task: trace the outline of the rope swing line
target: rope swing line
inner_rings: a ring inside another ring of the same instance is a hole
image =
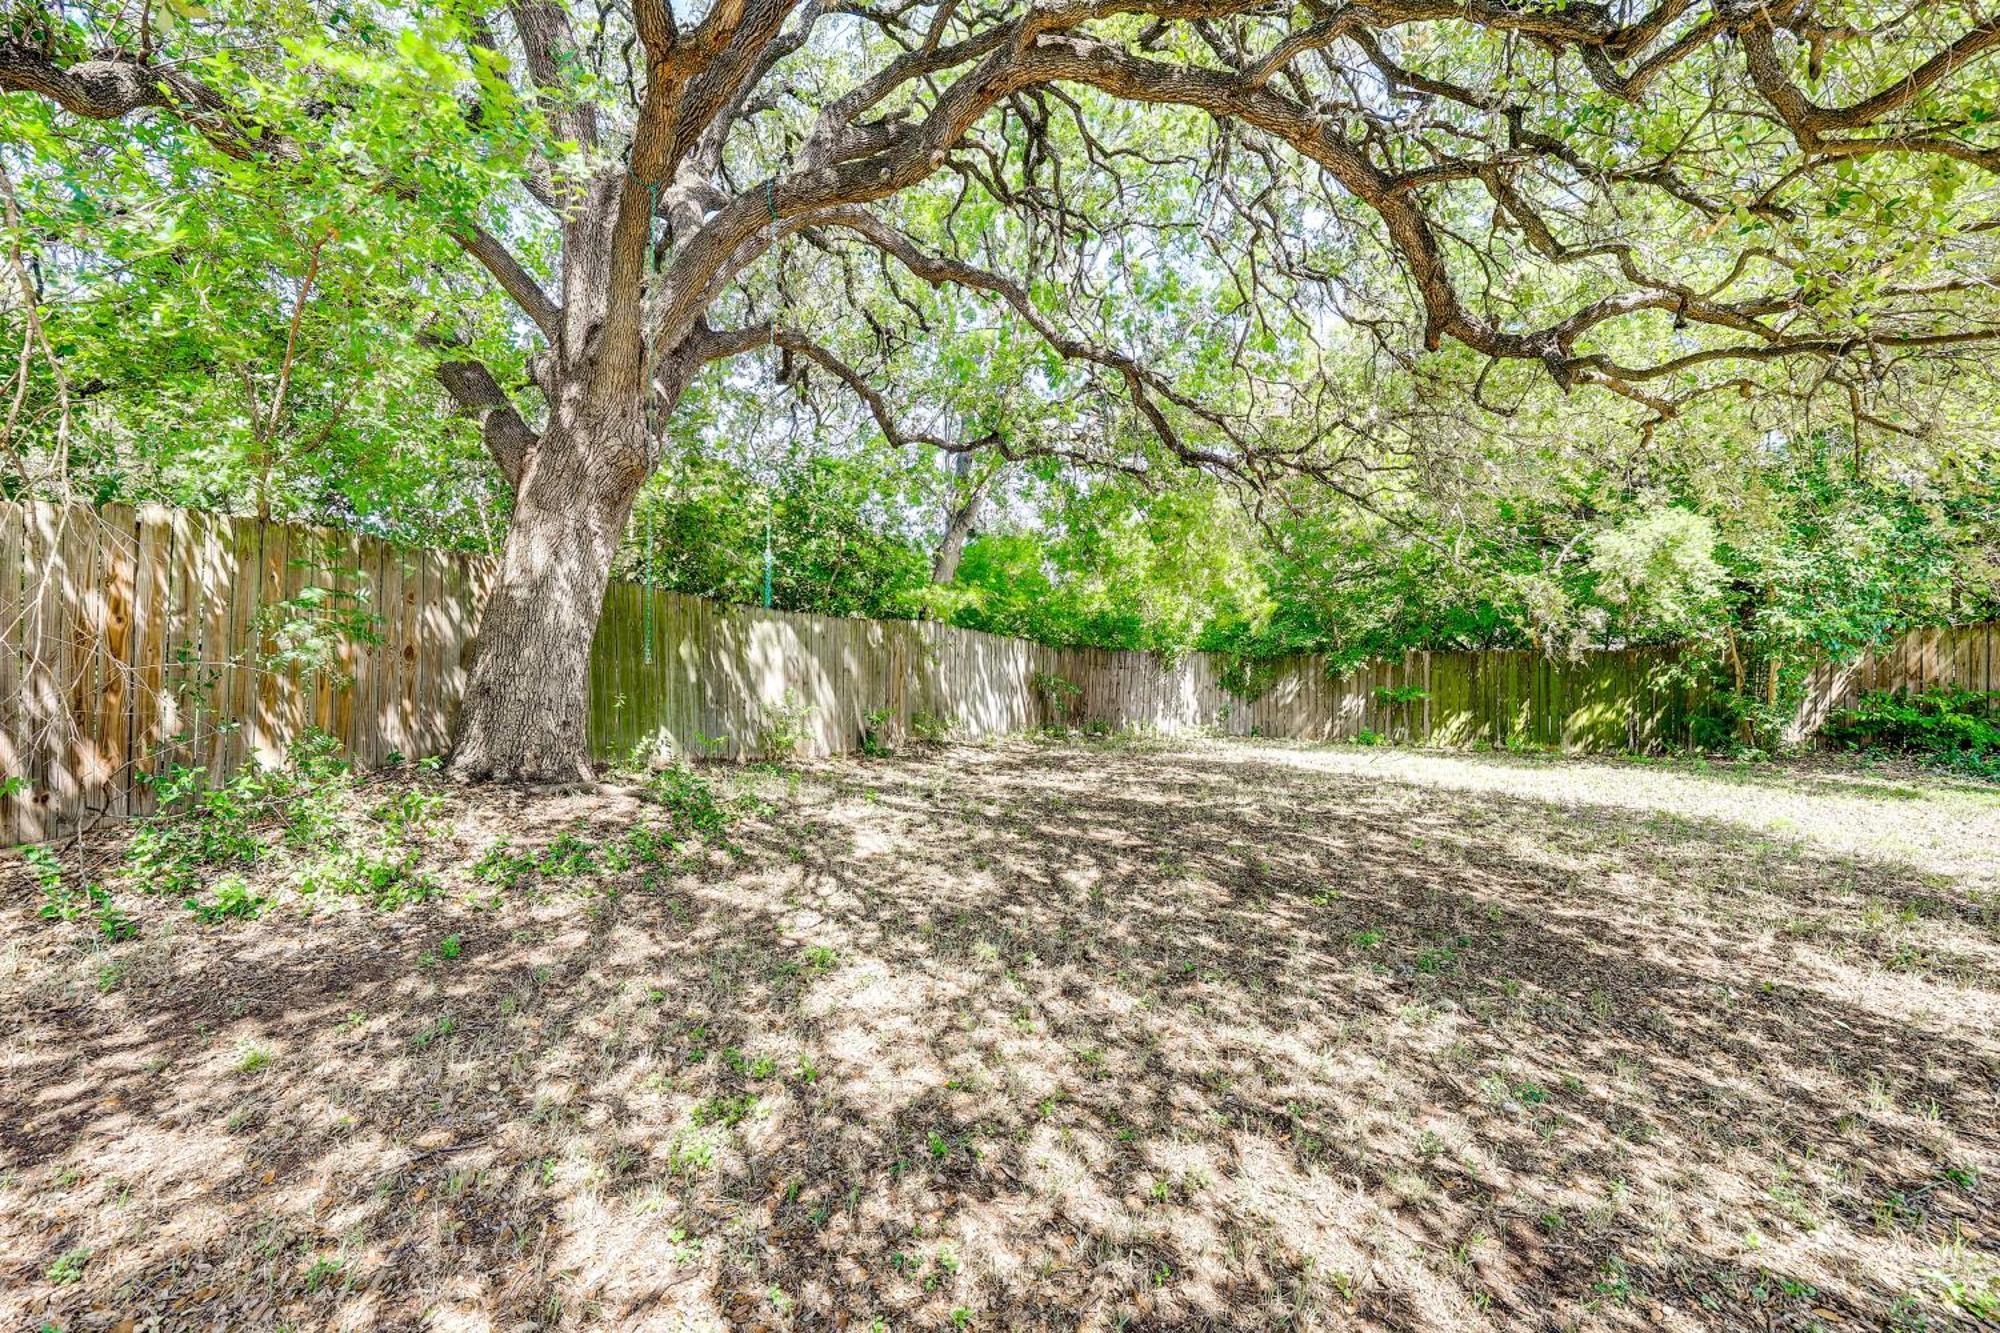
[[[654,531],[655,517],[650,507],[643,512],[642,563],[642,662],[652,666],[656,588]],[[763,190],[767,213],[766,250],[772,261],[772,313],[767,323],[766,347],[775,350],[779,315],[784,303],[774,176],[765,181]],[[774,598],[775,551],[773,547],[775,468],[766,468],[766,477],[760,477],[765,500],[761,598],[764,609],[772,609]],[[646,183],[648,202],[648,283],[660,273],[660,250],[651,233],[658,211],[659,184],[655,181]],[[644,385],[643,414],[649,449],[659,440],[658,404],[652,383]],[[768,408],[767,396],[759,393],[752,434],[754,439],[762,436]],[[772,363],[774,384],[781,376],[780,361],[775,356]]]
[[[650,509],[645,516],[644,543],[644,576],[642,583],[643,636],[642,661],[645,666],[653,665],[654,607],[656,596],[653,577],[654,565],[653,518]]]

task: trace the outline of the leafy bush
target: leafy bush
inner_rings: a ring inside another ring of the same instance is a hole
[[[861,738],[861,749],[864,754],[871,757],[888,757],[895,753],[893,729],[894,715],[888,708],[878,708],[867,712]]]
[[[292,744],[282,769],[248,765],[223,784],[211,786],[206,769],[177,765],[149,778],[157,800],[157,813],[141,821],[127,853],[127,873],[149,891],[187,896],[194,893],[208,868],[250,866],[266,849],[259,831],[274,826],[285,843],[308,851],[336,845],[343,835],[343,803],[351,784],[350,766],[341,757],[339,740],[322,732],[308,731]]]
[[[801,698],[795,690],[787,689],[780,703],[765,705],[758,733],[759,749],[772,760],[792,759],[812,737],[811,723],[815,710]]]
[[[98,883],[85,882],[79,887],[71,883],[59,859],[46,846],[30,845],[23,849],[24,860],[41,890],[44,901],[37,915],[46,920],[73,921],[92,918],[103,936],[114,942],[132,937],[138,929],[135,921],[113,903],[111,893]]]
[[[1830,742],[1852,749],[1892,752],[1916,756],[1929,765],[1991,778],[2000,778],[2000,694],[1941,688],[1921,692],[1873,691],[1862,696],[1855,705],[1832,714],[1822,732]]]
[[[951,724],[946,720],[925,710],[916,710],[910,718],[910,731],[913,737],[920,742],[935,745],[945,743],[950,738]]]
[[[1029,686],[1045,707],[1049,725],[1057,727],[1065,727],[1074,723],[1081,708],[1083,692],[1079,685],[1058,673],[1037,671],[1031,677]]]
[[[206,771],[177,765],[153,781],[159,812],[141,822],[127,852],[127,871],[148,892],[185,895],[197,888],[207,867],[253,864],[260,854],[260,843],[252,827],[266,809],[261,789],[264,772],[250,768],[222,786],[210,788]]]
[[[728,815],[715,794],[712,784],[690,767],[678,765],[657,770],[647,779],[644,798],[667,809],[678,829],[713,836],[721,833],[728,825]]]

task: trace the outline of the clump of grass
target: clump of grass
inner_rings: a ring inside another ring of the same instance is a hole
[[[697,1105],[690,1114],[691,1122],[698,1127],[734,1128],[748,1118],[755,1109],[758,1100],[754,1095],[746,1093],[734,1095],[718,1094]]]

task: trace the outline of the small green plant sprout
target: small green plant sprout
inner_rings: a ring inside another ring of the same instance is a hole
[[[184,905],[205,924],[216,924],[231,919],[246,920],[258,917],[269,903],[268,898],[253,891],[241,875],[225,875],[215,883],[209,899],[193,896],[186,899]]]
[[[260,1072],[268,1068],[273,1058],[269,1049],[252,1043],[246,1043],[239,1050],[235,1066],[238,1072],[247,1074]]]
[[[456,933],[444,938],[434,947],[425,951],[419,960],[426,966],[435,966],[458,959],[462,952],[462,937]]]
[[[68,1285],[80,1282],[92,1251],[88,1246],[76,1246],[62,1253],[50,1263],[44,1271],[44,1278],[53,1285]]]
[[[769,1055],[749,1056],[733,1046],[724,1051],[724,1062],[733,1072],[753,1080],[761,1080],[769,1077],[776,1072],[777,1064],[776,1058]]]
[[[330,1256],[322,1255],[315,1258],[305,1273],[305,1284],[307,1292],[315,1292],[334,1285],[341,1277],[346,1266],[345,1260]]]
[[[115,905],[107,902],[101,905],[97,914],[96,921],[100,934],[109,942],[118,942],[135,937],[139,931],[138,922],[127,913]]]
[[[697,1105],[689,1115],[695,1127],[710,1127],[733,1128],[739,1125],[754,1112],[757,1102],[756,1096],[747,1093],[732,1096],[719,1094]]]

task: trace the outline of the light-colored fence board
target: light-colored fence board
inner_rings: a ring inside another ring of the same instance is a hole
[[[0,796],[0,844],[48,839],[93,821],[151,808],[147,776],[186,763],[219,778],[252,759],[272,764],[308,726],[332,733],[363,766],[444,750],[493,561],[458,553],[404,550],[372,537],[157,508],[60,506],[0,503],[0,777],[22,779],[27,789]],[[790,717],[811,754],[855,751],[871,726],[904,736],[927,714],[968,739],[1018,733],[1053,721],[1329,741],[1374,736],[1424,745],[1531,744],[1577,750],[1655,750],[1685,743],[1699,695],[1670,681],[1675,648],[1619,649],[1561,663],[1524,651],[1419,652],[1340,673],[1310,655],[1257,665],[1247,699],[1232,692],[1228,659],[1055,647],[927,622],[876,622],[729,606],[628,584],[611,586],[590,660],[588,714],[591,749],[601,760],[663,745],[691,755],[755,755],[771,727]],[[1794,730],[1802,738],[1869,688],[2000,688],[2000,624],[1917,630],[1872,656],[1812,673]],[[374,641],[340,635],[321,670],[274,658],[288,617],[315,613],[367,617]],[[1050,677],[1072,681],[1079,694],[1069,717],[1051,717]]]

